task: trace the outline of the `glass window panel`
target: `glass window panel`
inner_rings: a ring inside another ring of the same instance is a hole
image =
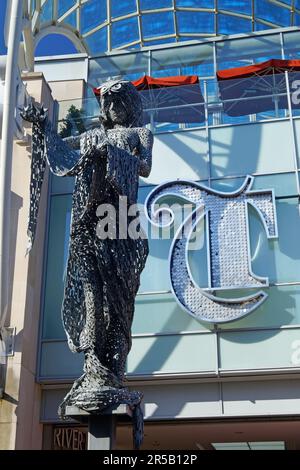
[[[86,33],[97,26],[106,21],[107,17],[106,2],[101,2],[101,4],[96,0],[90,0],[90,1],[82,5],[80,9],[81,15],[81,32],[82,34]],[[99,51],[105,50],[101,48]]]
[[[120,47],[125,44],[128,44],[135,41],[140,39],[139,35],[138,22],[137,17],[132,17],[134,18],[130,18],[112,23],[111,30],[112,48]]]
[[[214,75],[213,46],[211,42],[207,44],[189,46],[182,46],[171,49],[157,50],[153,50],[152,55],[152,75],[161,74],[161,76],[184,75],[195,74],[201,76],[210,76]]]
[[[223,34],[229,35],[230,34],[246,32],[250,32],[251,30],[252,25],[251,20],[247,20],[245,19],[227,15],[219,13],[218,18],[218,33]]]
[[[295,13],[294,18],[294,26],[299,26],[300,24],[300,15],[299,13]]]
[[[225,10],[246,14],[251,14],[252,12],[252,0],[218,0],[218,10]]]
[[[221,42],[217,42],[217,66],[218,70],[247,65],[260,62],[274,58],[281,59],[281,46],[279,33],[275,35],[261,36],[235,40]]]
[[[58,17],[62,16],[64,14],[72,7],[77,3],[77,0],[59,0],[58,5]]]
[[[106,28],[102,28],[94,33],[84,38],[85,41],[91,54],[98,52],[103,51],[103,52],[107,50],[107,28],[105,27]]]
[[[300,57],[299,42],[300,44],[300,31],[295,31],[297,32],[285,33],[284,36],[284,50],[285,58],[288,59],[299,59]]]
[[[46,1],[43,6],[40,15],[40,19],[42,23],[45,22],[52,21],[53,11],[53,4],[52,0],[46,0]]]
[[[255,16],[261,19],[283,26],[289,26],[290,24],[291,14],[289,9],[282,6],[279,6],[268,0],[255,0]]]
[[[176,42],[176,38],[175,37],[173,38],[167,38],[163,39],[149,40],[145,38],[143,38],[144,40],[145,46],[158,45],[171,43]]]
[[[117,17],[132,13],[136,11],[136,0],[126,0],[116,1],[112,0],[114,1],[110,1],[111,9],[111,13],[112,17]]]
[[[117,76],[128,77],[132,77],[133,73],[137,75],[136,78],[140,77],[148,72],[149,62],[149,57],[147,52],[138,51],[137,53],[115,54],[108,57],[101,57],[97,59],[93,59],[89,61],[89,80],[94,86],[98,86],[110,77]]]
[[[173,0],[139,0],[141,10],[148,10],[164,8],[173,7]]]
[[[82,374],[84,358],[84,354],[72,353],[68,346],[67,341],[60,341],[58,342],[48,342],[42,343],[40,367],[40,376],[44,379],[51,378],[56,380],[60,378],[66,380],[66,379],[73,380],[78,378]]]
[[[36,0],[31,0],[31,15],[33,15],[34,11],[36,8]]]
[[[52,196],[51,201],[49,225],[48,251],[47,256],[45,292],[44,307],[43,338],[47,339],[54,338],[65,338],[65,334],[62,326],[61,317],[61,310],[64,286],[64,277],[68,253],[69,234],[72,198],[71,195],[63,195],[59,196]]]
[[[142,31],[143,37],[148,38],[158,36],[163,36],[169,34],[174,34],[174,29],[173,12],[163,12],[161,13],[146,14],[142,16]]]
[[[300,9],[300,0],[295,0],[295,8]]]
[[[266,31],[268,28],[269,27],[262,23],[261,23],[257,20],[255,20],[254,29],[256,31]]]
[[[69,25],[73,28],[76,29],[77,27],[77,15],[76,11],[74,11],[64,19],[63,24],[65,24]]]
[[[214,33],[214,23],[215,17],[213,13],[197,12],[192,13],[184,11],[178,11],[177,16],[178,28],[180,33],[197,33],[201,34],[208,33]]]
[[[215,0],[176,0],[176,6],[181,7],[209,8],[214,8],[214,6]],[[191,13],[192,16],[195,13]]]

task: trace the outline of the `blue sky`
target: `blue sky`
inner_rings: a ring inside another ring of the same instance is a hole
[[[75,53],[76,49],[70,41],[62,35],[53,34],[41,40],[38,46],[35,53],[36,56],[59,55],[64,54]],[[0,55],[6,54],[6,50],[4,42],[4,26],[6,6],[7,0],[0,0]]]

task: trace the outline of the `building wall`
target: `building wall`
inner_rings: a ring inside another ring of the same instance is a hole
[[[47,209],[48,179],[47,174],[43,189],[39,222],[35,244],[29,256],[25,257],[27,242],[27,224],[29,209],[30,156],[30,130],[27,124],[27,137],[24,141],[14,142],[12,170],[10,267],[11,285],[8,325],[16,328],[14,355],[8,358],[7,363],[5,394],[0,405],[0,449],[12,449],[41,448],[42,438],[41,426],[39,422],[39,412],[41,396],[40,386],[35,382],[36,370],[36,353],[38,342],[38,335],[43,264],[43,258],[42,254],[44,249],[46,213]],[[48,108],[51,117],[52,107],[51,91],[40,72],[39,74],[29,74],[23,77],[29,93],[38,102],[43,102]]]
[[[219,126],[214,123],[194,129],[179,129],[156,133],[153,152],[153,169],[149,178],[140,181],[139,199],[142,204],[151,190],[159,183],[180,178],[204,183],[217,190],[231,191],[239,187],[247,174],[254,175],[254,189],[275,189],[279,236],[278,240],[268,241],[260,220],[254,212],[250,212],[250,237],[253,272],[258,275],[269,277],[270,287],[264,290],[268,295],[267,301],[248,317],[226,325],[212,325],[194,320],[178,306],[170,291],[168,272],[168,256],[171,239],[150,239],[150,253],[137,297],[133,330],[133,346],[128,359],[127,371],[128,385],[145,391],[145,416],[148,421],[180,419],[235,418],[299,415],[300,330],[299,305],[300,298],[299,205],[298,191],[300,122],[297,110],[293,110],[293,115],[268,116],[261,122],[244,122],[231,124],[229,119]],[[58,423],[57,408],[70,383],[82,373],[83,357],[69,351],[60,319],[65,265],[67,258],[73,179],[51,178],[50,200],[45,270],[45,286],[41,325],[37,379],[44,387],[41,409],[42,423]],[[244,65],[245,57],[236,64],[240,48],[228,42],[216,44],[221,65]],[[206,283],[203,274],[205,242],[190,260],[199,283]],[[117,60],[107,58],[91,62],[95,76],[102,66]],[[276,55],[281,57],[279,38]],[[294,50],[293,31],[290,52]],[[158,60],[161,50],[152,54]],[[285,36],[285,43],[289,44],[289,35]],[[253,38],[245,38],[251,46]],[[260,58],[266,53],[264,44]],[[57,98],[64,95],[57,89]],[[126,53],[120,60],[126,63]],[[164,61],[168,55],[163,51]],[[135,63],[131,52],[131,61]]]

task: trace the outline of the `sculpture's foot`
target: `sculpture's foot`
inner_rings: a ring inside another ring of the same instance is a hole
[[[124,387],[116,375],[104,366],[101,363],[93,351],[87,351],[85,355],[84,374],[75,381],[71,389],[64,399],[59,408],[59,414],[63,419],[65,416],[65,410],[67,406],[75,406],[91,413],[99,413],[106,408],[119,406],[121,404],[125,404],[133,408],[141,402],[142,394],[138,392],[130,391]]]
[[[107,408],[116,407],[121,404],[125,404],[133,408],[141,402],[142,398],[142,393],[128,390],[127,388],[121,386],[117,387],[103,384],[101,379],[96,380],[95,378],[86,373],[74,382],[73,386],[69,393],[67,394],[59,408],[59,414],[63,419],[65,416],[65,410],[66,406],[75,406],[88,412],[97,414]]]
[[[67,417],[66,410],[66,406],[75,406],[92,414],[101,414],[102,411],[108,408],[116,408],[122,404],[126,404],[132,409],[133,431],[133,439],[135,448],[139,449],[143,439],[143,415],[140,404],[143,397],[142,392],[131,391],[124,387],[117,387],[109,386],[98,383],[86,373],[74,382],[72,389],[66,396],[60,406],[58,412],[59,416],[63,419]]]
[[[66,418],[66,406],[74,406],[92,414],[99,414],[106,409],[110,408],[114,409],[123,404],[127,405],[132,409],[133,429],[135,447],[139,448],[143,438],[143,415],[140,405],[143,396],[141,392],[131,391],[124,387],[115,374],[102,365],[99,360],[93,352],[90,351],[85,354],[84,374],[75,381],[71,389],[64,399],[59,408],[58,413],[62,419]]]

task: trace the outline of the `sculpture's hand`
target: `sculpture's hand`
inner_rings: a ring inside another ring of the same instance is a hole
[[[23,119],[29,122],[42,125],[45,121],[48,115],[48,111],[42,104],[41,107],[40,107],[36,105],[31,101],[29,105],[23,108],[20,114]]]

